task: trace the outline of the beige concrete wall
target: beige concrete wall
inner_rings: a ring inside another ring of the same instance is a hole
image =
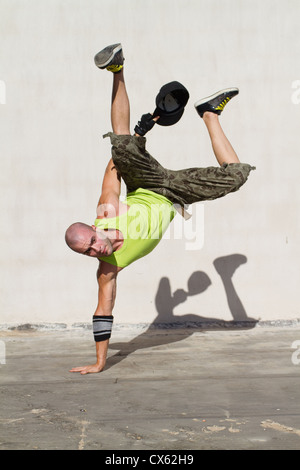
[[[103,172],[110,155],[110,143],[101,137],[110,127],[111,75],[98,70],[93,63],[93,55],[108,44],[121,41],[124,47],[127,85],[131,103],[132,128],[142,113],[153,110],[155,97],[161,85],[172,80],[179,80],[190,90],[190,99],[183,118],[176,126],[168,128],[157,127],[148,137],[148,150],[171,169],[215,164],[207,133],[193,106],[195,101],[224,87],[239,86],[240,93],[223,112],[222,123],[241,160],[258,167],[241,190],[220,200],[193,207],[193,226],[183,228],[181,219],[176,220],[176,230],[187,238],[168,236],[150,256],[124,270],[119,277],[115,318],[118,323],[150,323],[156,319],[165,321],[211,319],[227,320],[251,318],[266,321],[299,319],[299,180],[300,168],[299,141],[300,95],[299,28],[300,2],[295,0],[0,0],[0,88],[1,268],[0,325],[32,323],[64,323],[89,322],[96,306],[96,261],[72,253],[64,244],[64,231],[73,220],[93,223]],[[215,269],[214,260],[225,256],[223,279]],[[197,227],[198,238],[188,245],[188,239]]]

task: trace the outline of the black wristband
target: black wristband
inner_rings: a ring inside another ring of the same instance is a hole
[[[93,315],[93,330],[94,340],[97,342],[103,341],[109,339],[111,336],[112,327],[113,323],[113,316],[101,316]]]

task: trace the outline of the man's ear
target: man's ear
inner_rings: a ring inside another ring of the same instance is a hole
[[[98,233],[101,238],[102,235],[103,239],[107,237],[102,233],[107,230],[109,229],[102,229],[98,227],[97,227],[94,225],[91,226],[94,231]]]
[[[92,228],[95,232],[99,232],[103,230],[99,228],[94,225],[91,226]]]

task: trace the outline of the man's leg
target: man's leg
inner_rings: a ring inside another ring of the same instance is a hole
[[[235,96],[240,92],[237,88],[229,88],[216,93],[210,97],[202,99],[195,103],[195,107],[198,113],[203,120],[208,130],[214,153],[218,162],[220,165],[234,163],[240,163],[240,162],[232,146],[224,133],[219,121],[219,116],[222,112],[226,104]]]
[[[107,70],[113,74],[112,102],[111,105],[111,119],[113,132],[118,135],[130,135],[130,106],[125,84],[124,75],[124,58],[121,44],[117,43],[106,47],[97,54],[94,59],[95,63],[98,68]]]
[[[121,44],[113,44],[100,51],[95,57],[95,64],[101,69],[106,69],[113,73],[112,101],[111,102],[111,120],[113,132],[108,133],[103,137],[110,137],[112,145],[112,163],[118,172],[123,179],[127,187],[127,191],[130,192],[140,187],[145,187],[150,186],[155,188],[159,179],[163,180],[163,169],[159,163],[146,151],[145,146],[146,139],[142,136],[151,129],[160,116],[153,117],[150,113],[142,116],[141,120],[135,128],[135,134],[131,136],[130,129],[130,105],[125,83],[124,75],[123,54]],[[154,175],[154,179],[147,180],[152,174]],[[158,170],[161,169],[160,175]]]
[[[168,170],[168,191],[172,193],[167,195],[172,201],[181,204],[191,204],[202,201],[211,200],[222,197],[231,192],[237,191],[246,181],[250,172],[254,168],[247,164],[240,163],[239,159],[229,141],[224,133],[219,121],[219,116],[228,102],[239,93],[238,88],[229,88],[221,91],[207,98],[202,99],[195,103],[195,108],[207,127],[211,141],[213,150],[220,167],[212,166],[205,168],[189,168],[176,171]]]
[[[130,135],[130,105],[124,78],[124,67],[120,72],[114,73],[112,97],[111,117],[113,132],[117,135]],[[137,126],[135,126],[135,136],[143,136],[150,130],[151,130],[155,123],[159,118],[159,116],[154,117],[149,113],[142,116]]]
[[[238,157],[233,148],[231,144],[224,133],[219,121],[219,116],[211,112],[205,112],[203,116],[203,120],[208,130],[212,145],[213,150],[217,160],[221,167],[225,163],[229,164],[232,163],[240,163]]]
[[[130,135],[130,105],[127,93],[124,77],[124,71],[123,69],[119,72],[113,74],[112,104],[111,105],[111,119],[113,132],[118,135]]]

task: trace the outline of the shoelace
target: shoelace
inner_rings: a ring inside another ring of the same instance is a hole
[[[224,107],[228,102],[231,98],[230,97],[226,97],[225,100],[224,100],[215,108],[218,110],[222,111]]]

